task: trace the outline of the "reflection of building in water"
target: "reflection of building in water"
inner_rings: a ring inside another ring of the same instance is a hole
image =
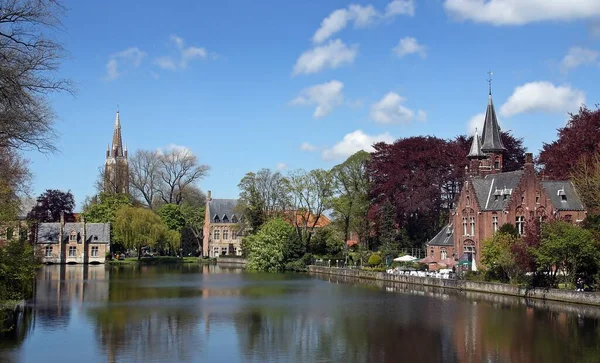
[[[109,270],[103,265],[49,265],[44,267],[39,271],[34,296],[36,318],[42,325],[64,326],[68,324],[70,312],[73,305],[85,302],[107,301],[109,289]]]

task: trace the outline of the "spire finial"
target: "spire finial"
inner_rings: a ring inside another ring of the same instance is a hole
[[[488,76],[489,92],[490,97],[492,94],[492,87],[491,85],[492,81],[492,77],[493,73],[490,69],[488,72]]]

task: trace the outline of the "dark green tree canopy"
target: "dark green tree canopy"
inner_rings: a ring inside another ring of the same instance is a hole
[[[27,217],[28,220],[39,222],[58,222],[62,213],[64,213],[65,221],[74,221],[73,210],[75,207],[75,199],[70,191],[65,192],[54,189],[48,189],[37,198],[37,205],[32,208]]]

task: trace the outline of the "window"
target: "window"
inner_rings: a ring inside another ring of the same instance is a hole
[[[539,204],[540,197],[539,193],[536,193],[536,198],[535,200],[536,204]]]
[[[221,222],[225,223],[229,223],[229,220],[227,216],[226,215],[223,217],[223,221]]]
[[[99,249],[98,246],[92,246],[91,251],[91,257],[98,257],[98,253]]]
[[[224,240],[228,240],[229,236],[229,232],[226,228],[224,231],[223,229],[223,237],[222,239]]]
[[[475,236],[475,217],[470,217],[471,236]]]
[[[221,250],[221,255],[226,255],[227,253],[227,247],[222,247]]]
[[[214,223],[220,223],[220,218],[217,216],[215,216],[214,219]]]
[[[218,230],[214,230],[214,232],[213,239],[215,240],[219,240],[220,238],[220,231]]]
[[[463,234],[464,236],[468,235],[467,228],[467,218],[465,217],[463,217]]]
[[[231,221],[233,223],[237,223],[238,221],[237,217],[234,215],[233,214]]]
[[[72,242],[76,242],[77,240],[77,233],[75,231],[71,231],[70,235],[69,236],[69,241]]]
[[[494,199],[496,202],[499,198],[499,195],[495,194],[497,195],[494,195]]]
[[[215,247],[213,251],[213,257],[217,257],[219,254],[219,248],[217,247]]]
[[[498,230],[498,217],[497,215],[493,215],[492,218],[493,232],[497,232]]]
[[[466,198],[466,206],[470,206],[470,198],[468,195]]]
[[[76,257],[77,253],[77,247],[75,246],[70,246],[69,249],[69,257]]]
[[[522,195],[521,198],[521,204],[524,204],[525,202],[525,196]]]
[[[503,197],[504,200],[507,200],[508,198],[508,194],[504,194]]]
[[[447,252],[446,250],[442,250],[441,253],[441,259],[443,260],[447,258]]]
[[[232,240],[235,239],[237,239],[238,235],[239,234],[235,231],[232,231]]]
[[[432,248],[430,251],[430,256],[433,257],[434,255],[434,251]]]
[[[53,247],[51,246],[46,246],[45,249],[45,257],[52,257]]]
[[[233,250],[234,255],[237,255],[238,254],[238,250],[237,247],[234,247]]]
[[[567,196],[564,194],[562,194],[561,197],[561,201],[567,201]]]
[[[516,219],[516,225],[519,235],[523,235],[524,233],[524,228],[525,220],[524,216],[517,216]]]

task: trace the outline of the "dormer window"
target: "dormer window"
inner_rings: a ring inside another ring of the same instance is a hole
[[[567,200],[567,196],[563,194],[562,196],[561,194],[561,201],[566,202]]]
[[[557,195],[561,197],[561,201],[564,202],[568,201],[567,200],[567,197],[563,187],[557,191]]]
[[[219,223],[221,222],[219,217],[217,216],[219,215],[215,215],[214,220],[213,218],[214,223]]]
[[[77,240],[77,234],[74,230],[72,231],[71,232],[69,236],[69,241],[72,242],[76,242]]]
[[[496,202],[499,198],[499,195],[494,195],[494,199]]]
[[[229,223],[229,219],[228,219],[227,215],[224,215],[223,217],[223,221],[221,222],[225,223]]]

